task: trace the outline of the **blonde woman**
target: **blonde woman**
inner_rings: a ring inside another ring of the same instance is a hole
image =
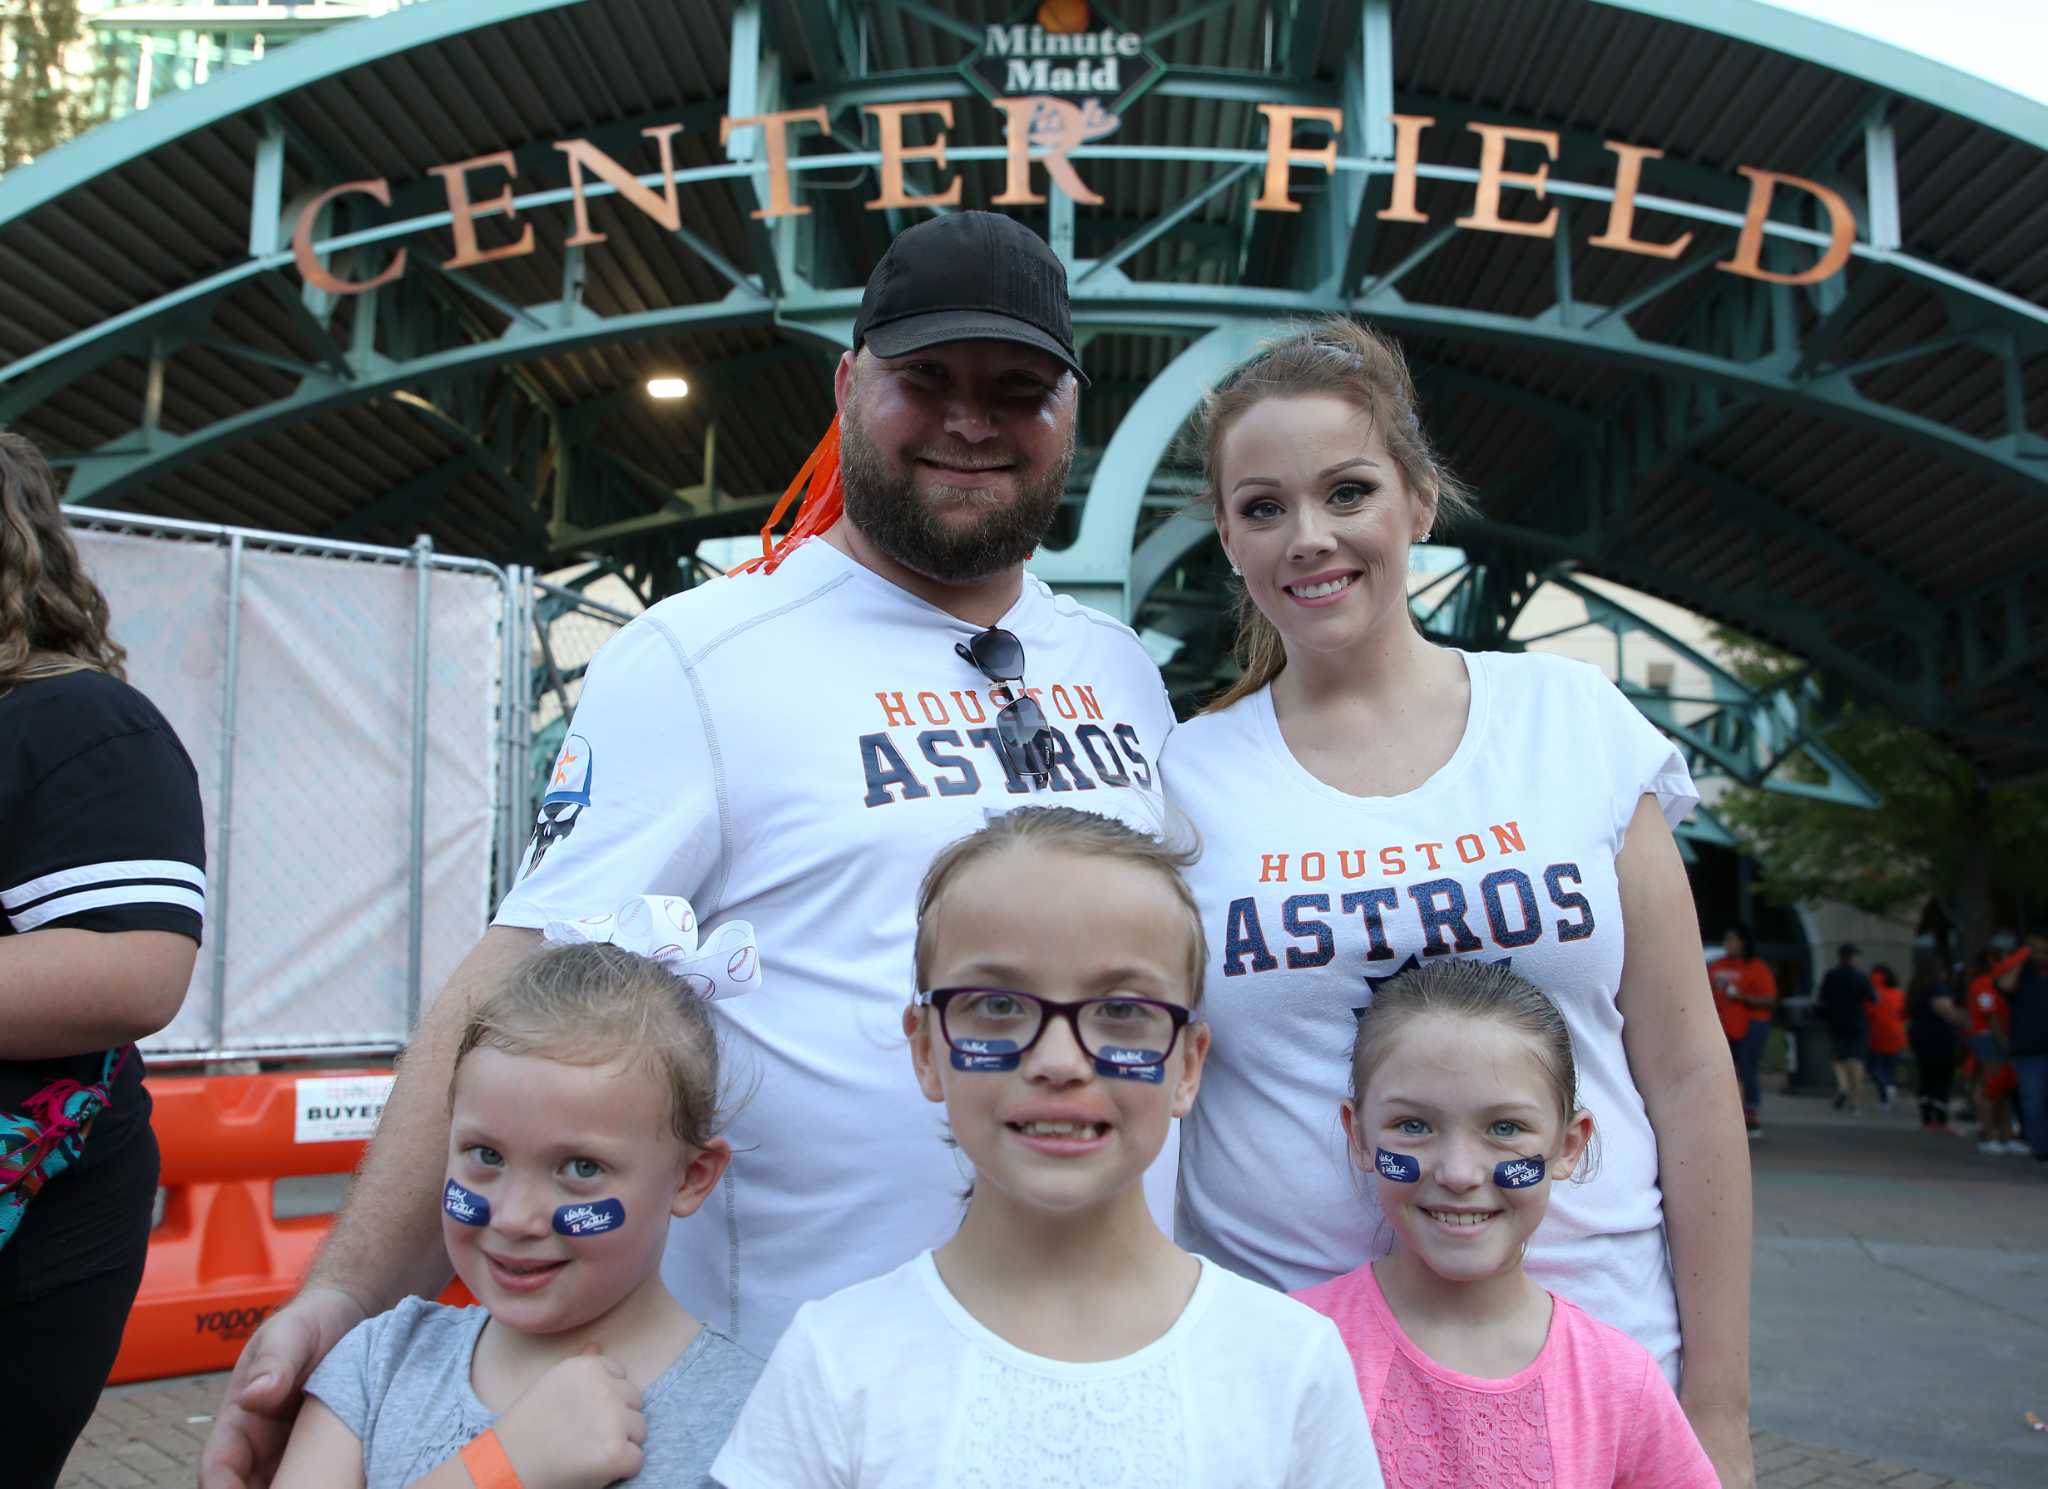
[[[1351,1271],[1384,1251],[1387,1227],[1363,1222],[1336,1109],[1359,1016],[1380,981],[1445,957],[1508,964],[1561,1006],[1580,1057],[1583,1101],[1603,1133],[1598,1175],[1558,1193],[1526,1256],[1530,1278],[1636,1338],[1658,1360],[1726,1484],[1752,1483],[1746,1419],[1751,1197],[1743,1126],[1701,961],[1697,920],[1671,829],[1698,801],[1682,759],[1595,668],[1547,655],[1465,653],[1428,642],[1409,618],[1409,549],[1470,503],[1430,446],[1398,348],[1359,325],[1333,319],[1263,349],[1210,396],[1203,417],[1209,494],[1221,543],[1243,586],[1242,679],[1168,741],[1161,764],[1167,789],[1200,831],[1205,853],[1191,875],[1212,947],[1205,995],[1216,1038],[1202,1101],[1183,1125],[1178,1239],[1192,1250],[1282,1288],[1299,1289]],[[1444,1217],[1460,1237],[1479,1233],[1463,1214]]]
[[[182,1003],[201,935],[204,884],[201,810],[194,767],[162,714],[123,679],[124,650],[108,634],[108,609],[67,535],[50,469],[31,443],[0,433],[0,1399],[11,1404],[6,1481],[33,1489],[53,1485],[109,1374],[142,1272],[159,1164],[135,1042],[169,1024]]]

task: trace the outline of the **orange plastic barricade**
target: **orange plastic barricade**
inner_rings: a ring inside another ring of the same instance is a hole
[[[163,1220],[150,1238],[143,1279],[110,1380],[115,1384],[230,1368],[261,1320],[292,1295],[332,1222],[328,1214],[276,1220],[273,1215],[273,1184],[278,1178],[351,1172],[361,1155],[394,1079],[389,1068],[210,1077],[148,1077],[154,1127],[162,1153]]]

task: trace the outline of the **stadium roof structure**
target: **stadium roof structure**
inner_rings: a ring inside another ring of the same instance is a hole
[[[2048,108],[1884,44],[1747,0],[951,0],[437,0],[334,29],[87,135],[0,181],[0,421],[38,438],[67,471],[74,504],[398,543],[423,530],[443,549],[550,567],[597,558],[652,595],[689,582],[700,541],[753,529],[831,418],[829,366],[849,340],[861,285],[892,233],[929,210],[998,205],[1038,227],[1068,262],[1089,388],[1069,504],[1036,572],[1179,643],[1168,678],[1187,692],[1228,668],[1224,573],[1212,535],[1181,512],[1196,479],[1180,436],[1201,392],[1262,339],[1309,313],[1352,313],[1400,337],[1423,390],[1431,433],[1480,497],[1485,516],[1454,535],[1467,559],[1426,601],[1430,629],[1473,646],[1500,645],[1542,583],[1602,576],[1725,622],[1805,659],[1812,674],[1687,723],[1695,753],[1758,780],[1820,735],[1843,698],[1868,698],[1951,739],[1994,778],[2048,769]],[[683,375],[688,398],[653,401],[646,382]]]

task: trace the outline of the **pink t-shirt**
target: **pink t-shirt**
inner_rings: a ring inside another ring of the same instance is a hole
[[[1556,1296],[1545,1346],[1526,1368],[1506,1379],[1484,1379],[1453,1372],[1430,1359],[1401,1330],[1369,1266],[1292,1295],[1332,1319],[1351,1354],[1388,1489],[1508,1489],[1512,1486],[1642,1486],[1646,1489],[1718,1489],[1718,1479],[1654,1358],[1630,1337]]]

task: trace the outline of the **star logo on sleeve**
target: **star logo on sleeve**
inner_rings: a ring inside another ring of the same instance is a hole
[[[1411,953],[1406,960],[1388,974],[1376,977],[1368,974],[1363,978],[1371,995],[1366,1004],[1352,1007],[1354,1019],[1361,1018],[1371,1005],[1372,998],[1376,998],[1380,987],[1411,971],[1418,970],[1421,965],[1418,955]],[[1499,966],[1511,966],[1513,958],[1509,956],[1497,959],[1488,964]]]

